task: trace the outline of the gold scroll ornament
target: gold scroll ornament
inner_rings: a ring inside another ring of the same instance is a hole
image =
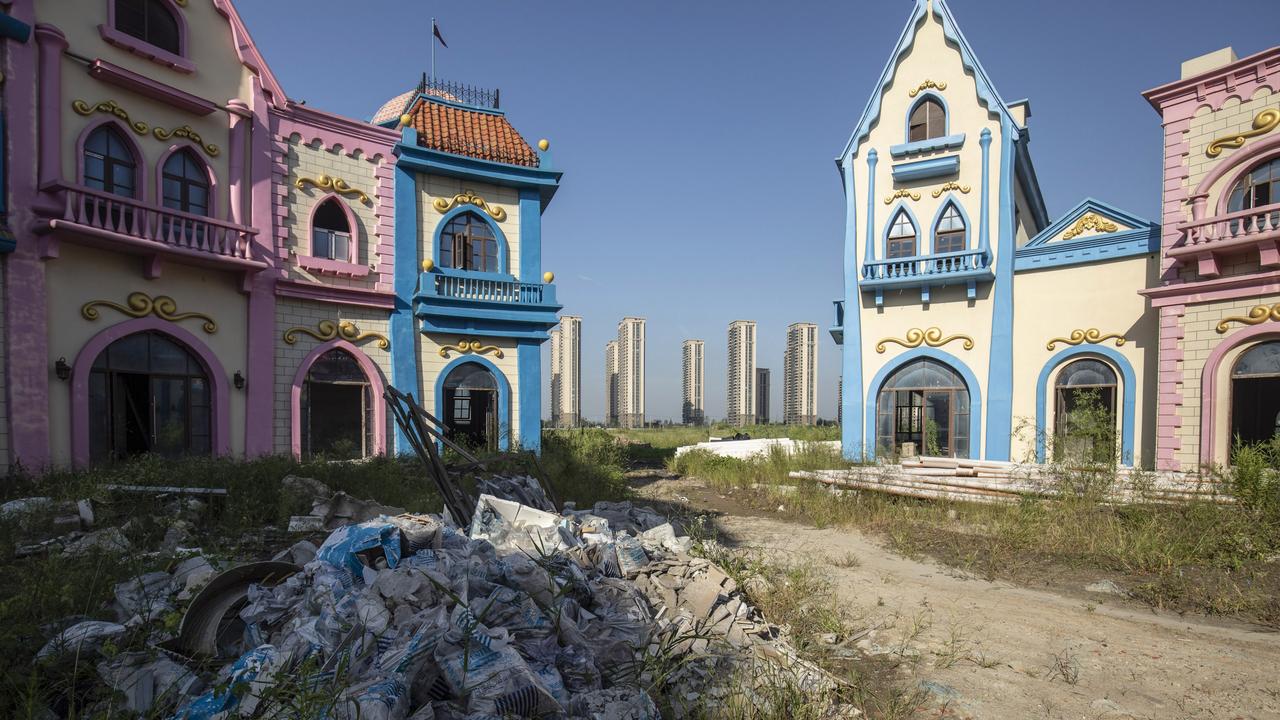
[[[330,320],[324,320],[317,323],[317,331],[302,327],[294,327],[287,330],[283,336],[284,343],[292,345],[296,343],[298,333],[304,333],[320,341],[327,341],[340,338],[354,344],[369,339],[377,339],[378,347],[384,350],[389,349],[389,340],[382,334],[371,332],[360,332],[355,324],[350,321],[335,322]]]
[[[480,354],[492,353],[496,357],[500,359],[504,357],[504,353],[500,348],[491,345],[487,346],[483,345],[477,338],[459,340],[455,345],[448,345],[440,348],[438,352],[441,357],[449,358],[449,352],[457,352],[461,354],[467,354],[471,353]]]
[[[1256,115],[1252,123],[1252,129],[1236,134],[1226,136],[1213,140],[1206,148],[1206,155],[1211,158],[1217,158],[1224,149],[1242,147],[1248,138],[1256,137],[1270,132],[1280,126],[1280,110],[1274,108],[1265,110]]]
[[[940,198],[943,193],[950,191],[957,191],[963,194],[969,194],[971,191],[971,186],[967,185],[962,185],[956,182],[947,182],[931,193],[933,198]]]
[[[97,113],[109,114],[122,120],[136,133],[140,135],[150,134],[160,140],[168,140],[174,137],[188,139],[199,147],[210,156],[215,157],[221,153],[217,145],[205,142],[202,137],[187,124],[171,130],[157,126],[151,126],[144,122],[132,119],[127,111],[113,100],[108,100],[92,105],[78,99],[72,102],[72,108],[78,115],[87,116]]]
[[[498,222],[504,221],[508,215],[503,208],[489,205],[483,198],[472,191],[466,190],[450,199],[442,198],[436,198],[433,202],[433,207],[441,214],[446,213],[454,207],[461,205],[473,205],[480,208]]]
[[[1269,320],[1280,321],[1280,303],[1272,305],[1259,305],[1250,309],[1246,316],[1232,316],[1224,318],[1216,325],[1216,333],[1223,334],[1227,332],[1231,323],[1239,323],[1245,325],[1257,325]]]
[[[369,198],[366,193],[350,186],[344,179],[331,176],[327,174],[322,174],[315,178],[305,177],[298,177],[294,183],[296,188],[303,189],[309,184],[321,190],[330,190],[340,195],[357,198],[361,203],[369,203]]]
[[[900,189],[885,197],[884,202],[885,206],[891,204],[895,199],[902,198],[909,198],[914,201],[919,201],[921,197],[919,193],[904,189]]]
[[[217,326],[214,320],[207,315],[195,312],[178,313],[176,303],[171,297],[162,295],[153,298],[144,292],[134,292],[127,295],[127,306],[105,300],[95,300],[84,304],[81,309],[81,313],[84,318],[91,321],[97,320],[100,316],[97,306],[107,307],[134,318],[140,318],[151,315],[170,322],[178,322],[191,318],[197,318],[204,321],[202,328],[208,335],[217,332]]]
[[[1108,233],[1118,231],[1118,226],[1114,223],[1109,221],[1094,213],[1088,213],[1083,216],[1074,224],[1072,228],[1065,232],[1063,236],[1063,240],[1069,240],[1080,235],[1087,230],[1093,230],[1103,233]]]
[[[1055,349],[1057,344],[1061,343],[1074,346],[1086,343],[1099,344],[1109,339],[1114,339],[1117,347],[1124,345],[1126,341],[1122,334],[1112,333],[1103,334],[1097,327],[1087,329],[1074,329],[1068,337],[1053,338],[1046,344],[1046,348],[1051,351]]]
[[[962,347],[966,350],[973,350],[974,342],[970,336],[959,334],[944,337],[940,328],[932,327],[925,330],[914,328],[907,332],[905,339],[891,338],[885,338],[879,341],[875,347],[877,353],[884,353],[886,349],[886,343],[893,343],[898,344],[906,348],[917,348],[923,344],[937,348],[957,340],[963,341]]]
[[[921,92],[927,89],[935,89],[941,91],[945,91],[947,87],[947,82],[935,82],[931,80],[925,80],[917,87],[908,92],[909,97],[914,98]]]

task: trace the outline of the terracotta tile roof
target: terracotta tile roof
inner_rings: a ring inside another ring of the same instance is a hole
[[[421,98],[410,112],[412,127],[418,132],[419,144],[424,147],[485,160],[532,167],[539,166],[539,156],[509,122],[504,115],[470,110]]]

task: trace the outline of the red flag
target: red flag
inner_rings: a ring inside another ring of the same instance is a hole
[[[446,48],[448,47],[438,28],[436,24],[433,19],[433,35],[435,39],[438,39],[441,45]]]

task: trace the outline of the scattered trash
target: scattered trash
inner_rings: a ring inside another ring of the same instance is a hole
[[[113,527],[86,534],[70,542],[63,547],[63,554],[74,557],[85,555],[96,550],[109,553],[122,554],[128,552],[132,549],[132,545],[121,530]]]
[[[42,647],[37,653],[36,659],[50,661],[69,656],[82,656],[101,647],[103,643],[123,636],[128,631],[125,626],[115,623],[89,620],[77,623],[65,629]]]
[[[278,583],[297,572],[299,567],[290,563],[267,561],[238,566],[216,576],[194,597],[183,618],[177,638],[169,645],[173,650],[192,657],[225,657],[233,654],[243,639],[245,627],[236,615],[246,603],[252,587]]]

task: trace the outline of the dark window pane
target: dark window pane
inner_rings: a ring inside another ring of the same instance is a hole
[[[1280,342],[1268,342],[1257,345],[1243,353],[1237,361],[1232,372],[1232,377],[1252,377],[1280,375]]]
[[[345,213],[336,199],[328,199],[315,211],[313,219],[313,228],[320,228],[343,233],[350,233],[352,229]]]
[[[150,338],[150,371],[155,373],[184,375],[188,373],[188,354],[184,348],[169,340],[159,335],[153,334]]]
[[[330,383],[341,382],[366,382],[366,378],[358,363],[352,355],[342,350],[334,349],[325,353],[314,362],[308,372],[307,381],[312,382],[326,382]]]
[[[144,373],[148,371],[148,333],[138,333],[126,337],[113,343],[108,349],[108,361],[110,369],[117,371],[135,372]]]

